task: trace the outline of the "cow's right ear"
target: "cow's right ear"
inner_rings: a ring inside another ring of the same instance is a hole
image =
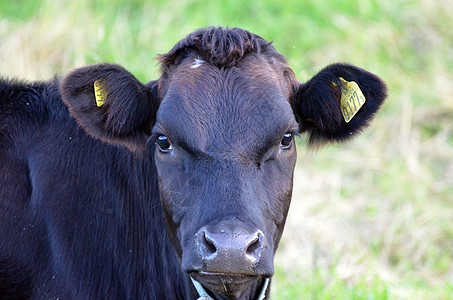
[[[157,81],[150,82],[145,86],[126,70],[120,66],[112,64],[96,64],[75,70],[65,77],[61,84],[60,89],[63,101],[68,107],[71,114],[89,135],[108,143],[126,146],[133,151],[139,151],[144,148],[154,122],[158,105],[157,92]]]

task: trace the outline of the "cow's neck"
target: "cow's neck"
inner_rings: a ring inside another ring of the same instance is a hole
[[[123,265],[119,268],[124,282],[130,282],[133,287],[128,298],[133,299],[198,299],[189,287],[190,282],[180,268],[180,263],[170,242],[165,231],[161,205],[158,194],[157,177],[156,169],[149,157],[140,157],[126,154],[122,162],[124,163],[123,170],[129,173],[124,173],[125,195],[120,201],[122,208],[118,209],[120,224],[117,237],[122,245],[121,260]]]

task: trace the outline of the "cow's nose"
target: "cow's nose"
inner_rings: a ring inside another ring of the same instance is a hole
[[[264,235],[259,229],[251,233],[245,230],[230,228],[232,229],[225,229],[209,230],[206,226],[198,231],[196,239],[197,246],[197,250],[202,257],[206,271],[224,273],[228,273],[230,268],[229,264],[235,265],[235,269],[247,272],[253,272],[253,268],[257,265],[260,260],[264,246]]]

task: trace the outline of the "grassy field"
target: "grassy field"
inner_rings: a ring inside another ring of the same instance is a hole
[[[35,80],[48,79],[87,64],[106,61],[121,64],[143,81],[157,78],[159,72],[154,55],[166,52],[180,39],[195,29],[209,25],[236,26],[242,27],[273,41],[277,49],[286,56],[301,82],[307,80],[323,67],[332,62],[343,61],[358,65],[379,75],[389,84],[389,98],[370,129],[354,141],[345,145],[334,145],[315,153],[306,150],[304,139],[300,140],[293,201],[284,236],[276,258],[276,272],[271,299],[453,299],[453,2],[442,0],[401,1],[387,0],[356,1],[350,0],[322,1],[317,0],[205,1],[186,0],[150,1],[102,0],[94,1],[34,0],[0,1],[0,75]]]

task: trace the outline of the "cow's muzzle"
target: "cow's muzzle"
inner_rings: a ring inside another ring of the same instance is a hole
[[[255,275],[255,269],[260,261],[265,244],[263,233],[259,230],[251,233],[236,229],[236,231],[221,229],[215,231],[207,229],[209,227],[203,227],[196,235],[195,243],[197,251],[201,256],[204,266],[203,271],[207,272],[222,273],[236,273],[244,275]]]
[[[183,258],[183,269],[198,281],[212,291],[218,293],[232,294],[245,289],[260,278],[273,276],[273,252],[267,239],[261,230],[252,230],[239,226],[228,225],[225,221],[213,226],[205,226],[198,230],[194,237],[191,254],[184,253]]]

